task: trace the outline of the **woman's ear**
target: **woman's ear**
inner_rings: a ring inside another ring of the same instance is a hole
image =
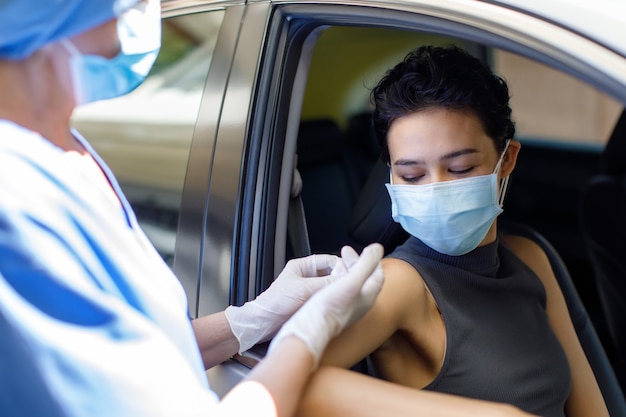
[[[512,172],[514,170],[519,152],[521,148],[521,143],[515,139],[511,139],[505,154],[502,161],[500,172],[502,178],[509,176]]]

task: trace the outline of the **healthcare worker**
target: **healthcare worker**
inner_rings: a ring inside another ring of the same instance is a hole
[[[183,416],[245,415],[251,409],[254,415],[291,415],[328,341],[369,309],[382,285],[381,246],[367,247],[360,256],[346,247],[341,256],[319,255],[290,261],[273,285],[253,302],[190,322],[185,297],[179,282],[148,241],[112,173],[80,134],[70,128],[70,117],[76,105],[126,94],[144,79],[156,57],[160,43],[160,8],[157,1],[119,0],[0,0],[0,416]],[[203,370],[274,336],[267,357],[220,402],[209,387]]]

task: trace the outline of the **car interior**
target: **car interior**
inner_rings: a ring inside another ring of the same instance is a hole
[[[362,150],[352,155],[353,160],[340,152],[339,137],[336,126],[327,120],[314,122],[305,122],[300,126],[307,131],[300,136],[298,145],[299,155],[298,169],[302,178],[303,186],[301,197],[306,212],[307,201],[319,201],[324,195],[315,195],[316,191],[326,195],[345,196],[342,200],[326,206],[332,213],[323,211],[318,204],[312,214],[299,217],[307,231],[312,252],[337,252],[341,244],[350,244],[358,250],[373,242],[383,243],[385,253],[389,253],[409,236],[391,217],[390,201],[384,185],[388,180],[388,167],[379,159],[367,158]],[[503,233],[524,236],[539,244],[547,254],[566,299],[572,320],[584,350],[590,362],[609,408],[619,410],[626,406],[617,376],[623,378],[621,365],[623,358],[615,352],[623,352],[624,346],[619,344],[624,332],[621,325],[624,291],[616,290],[622,285],[623,267],[620,257],[610,258],[610,251],[617,246],[605,245],[592,239],[597,235],[585,236],[585,243],[590,244],[593,268],[604,276],[599,277],[598,290],[602,296],[611,298],[603,303],[614,310],[607,312],[606,318],[609,325],[613,357],[611,362],[582,301],[566,265],[558,252],[547,239],[533,228],[524,224],[505,220],[500,222]],[[585,198],[591,198],[591,207],[598,209],[597,199],[590,193],[608,191],[609,201],[615,201],[616,191],[615,186],[623,187],[623,179],[593,178],[586,190]],[[324,135],[324,150],[333,150],[324,158],[312,152],[310,158],[302,158],[307,149],[307,137],[314,132],[319,133],[324,127],[328,129]],[[363,157],[370,167],[371,175],[363,182],[359,183],[360,176],[358,172],[346,172],[345,168],[357,166]],[[612,225],[604,236],[619,237],[614,232],[615,225],[609,218],[601,216],[589,216],[582,212],[581,222],[601,218]],[[368,373],[366,362],[358,365],[355,370]],[[355,197],[352,184],[360,184],[361,193]],[[602,179],[611,180],[618,184],[602,183]],[[586,200],[582,200],[582,211]],[[600,233],[594,225],[593,231]],[[602,187],[598,192],[594,187]]]
[[[576,330],[598,380],[610,410],[624,410],[623,356],[626,351],[626,333],[623,325],[625,292],[623,278],[626,267],[618,254],[624,246],[615,230],[626,223],[622,216],[626,202],[624,191],[626,165],[620,157],[626,149],[626,118],[623,114],[618,123],[612,115],[608,124],[616,127],[606,150],[602,151],[606,138],[597,138],[597,143],[556,142],[553,138],[521,137],[522,147],[505,202],[505,212],[500,216],[501,230],[530,238],[540,245],[548,254],[565,296]],[[292,196],[292,205],[302,207],[301,211],[290,211],[290,244],[287,249],[288,257],[324,252],[337,253],[346,243],[359,250],[371,242],[382,242],[387,254],[409,237],[391,217],[390,202],[384,183],[388,181],[389,169],[379,158],[379,146],[373,134],[370,110],[366,105],[338,118],[332,112],[307,109],[321,94],[318,89],[309,96],[305,94],[297,142],[297,167],[295,176],[301,182]],[[493,65],[493,50],[479,45],[456,41],[472,51]],[[333,107],[332,81],[328,81],[324,91],[328,96],[325,107]],[[316,74],[315,53],[309,75],[309,84],[323,74]],[[349,48],[359,49],[347,41],[343,59],[353,65]],[[332,68],[319,67],[319,71],[327,74],[341,64],[335,61]],[[373,85],[369,79],[360,83],[365,92]],[[355,370],[368,373],[367,364],[362,363]],[[435,39],[434,42],[448,43],[450,39]],[[414,39],[409,39],[410,48],[417,46]],[[432,43],[432,39],[419,40]]]
[[[621,115],[602,155],[600,171],[585,183],[581,192],[579,213],[582,231],[592,265],[599,298],[606,321],[608,335],[613,354],[614,368],[623,388],[626,384],[626,327],[624,321],[626,316],[626,263],[623,254],[626,247],[622,232],[626,231],[626,220],[624,216],[626,205],[626,161],[623,156],[626,151],[626,110]]]
[[[323,137],[336,142],[325,144],[323,148],[332,150],[328,159],[315,155],[311,160],[299,158],[298,169],[302,178],[303,187],[301,197],[306,213],[307,201],[318,201],[323,195],[315,195],[315,190],[337,196],[345,195],[345,201],[326,206],[335,214],[320,211],[317,204],[313,214],[300,217],[300,222],[307,222],[302,227],[307,229],[311,248],[318,248],[320,252],[337,252],[342,243],[351,245],[359,250],[373,242],[382,243],[387,254],[409,237],[406,233],[391,217],[390,201],[384,185],[388,180],[388,167],[379,159],[369,158],[370,174],[360,186],[361,191],[357,197],[350,190],[350,184],[357,182],[359,175],[354,172],[345,172],[345,167],[354,167],[363,156],[360,151],[353,155],[356,161],[338,153],[338,138],[336,126],[326,121],[302,123],[301,129],[314,128],[299,137],[298,151],[307,151],[307,139],[312,132],[318,132],[325,126],[328,130]],[[504,219],[500,225],[502,233],[527,237],[537,243],[547,253],[567,302],[571,317],[584,350],[590,362],[609,408],[619,410],[626,406],[616,375],[623,377],[619,372],[620,356],[613,357],[613,366],[610,360],[573,282],[566,265],[556,249],[544,236],[528,225]],[[613,283],[610,276],[605,276],[607,283],[599,283],[600,292],[609,285],[613,288],[622,282]],[[355,370],[368,373],[367,362],[355,366]],[[322,184],[316,188],[312,186],[306,193],[308,184]],[[618,322],[624,315],[617,315],[612,318]],[[624,304],[617,302],[614,308],[622,308]],[[612,293],[616,299],[625,293]],[[598,247],[598,257],[602,257],[603,251]],[[614,199],[615,193],[610,193],[610,198]],[[617,328],[617,338],[622,330]],[[624,275],[612,274],[614,278]],[[594,267],[600,267],[595,261]],[[582,220],[588,218],[583,215]]]

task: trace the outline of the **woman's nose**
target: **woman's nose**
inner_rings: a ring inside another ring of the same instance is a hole
[[[432,171],[430,177],[430,181],[431,183],[435,183],[447,181],[454,179],[447,170],[437,170],[433,172]]]

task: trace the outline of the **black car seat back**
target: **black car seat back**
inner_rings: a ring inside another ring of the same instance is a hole
[[[350,243],[346,226],[360,186],[354,172],[346,158],[345,143],[343,132],[332,119],[316,119],[301,122],[297,142],[297,170],[301,178],[302,188],[300,195],[306,216],[306,223],[311,251],[315,253],[324,252],[335,252],[344,244]]]
[[[579,216],[586,246],[592,262],[599,297],[610,337],[612,352],[609,352],[623,389],[626,390],[626,241],[626,166],[626,109],[618,119],[612,134],[602,155],[602,172],[590,179],[581,192]]]

